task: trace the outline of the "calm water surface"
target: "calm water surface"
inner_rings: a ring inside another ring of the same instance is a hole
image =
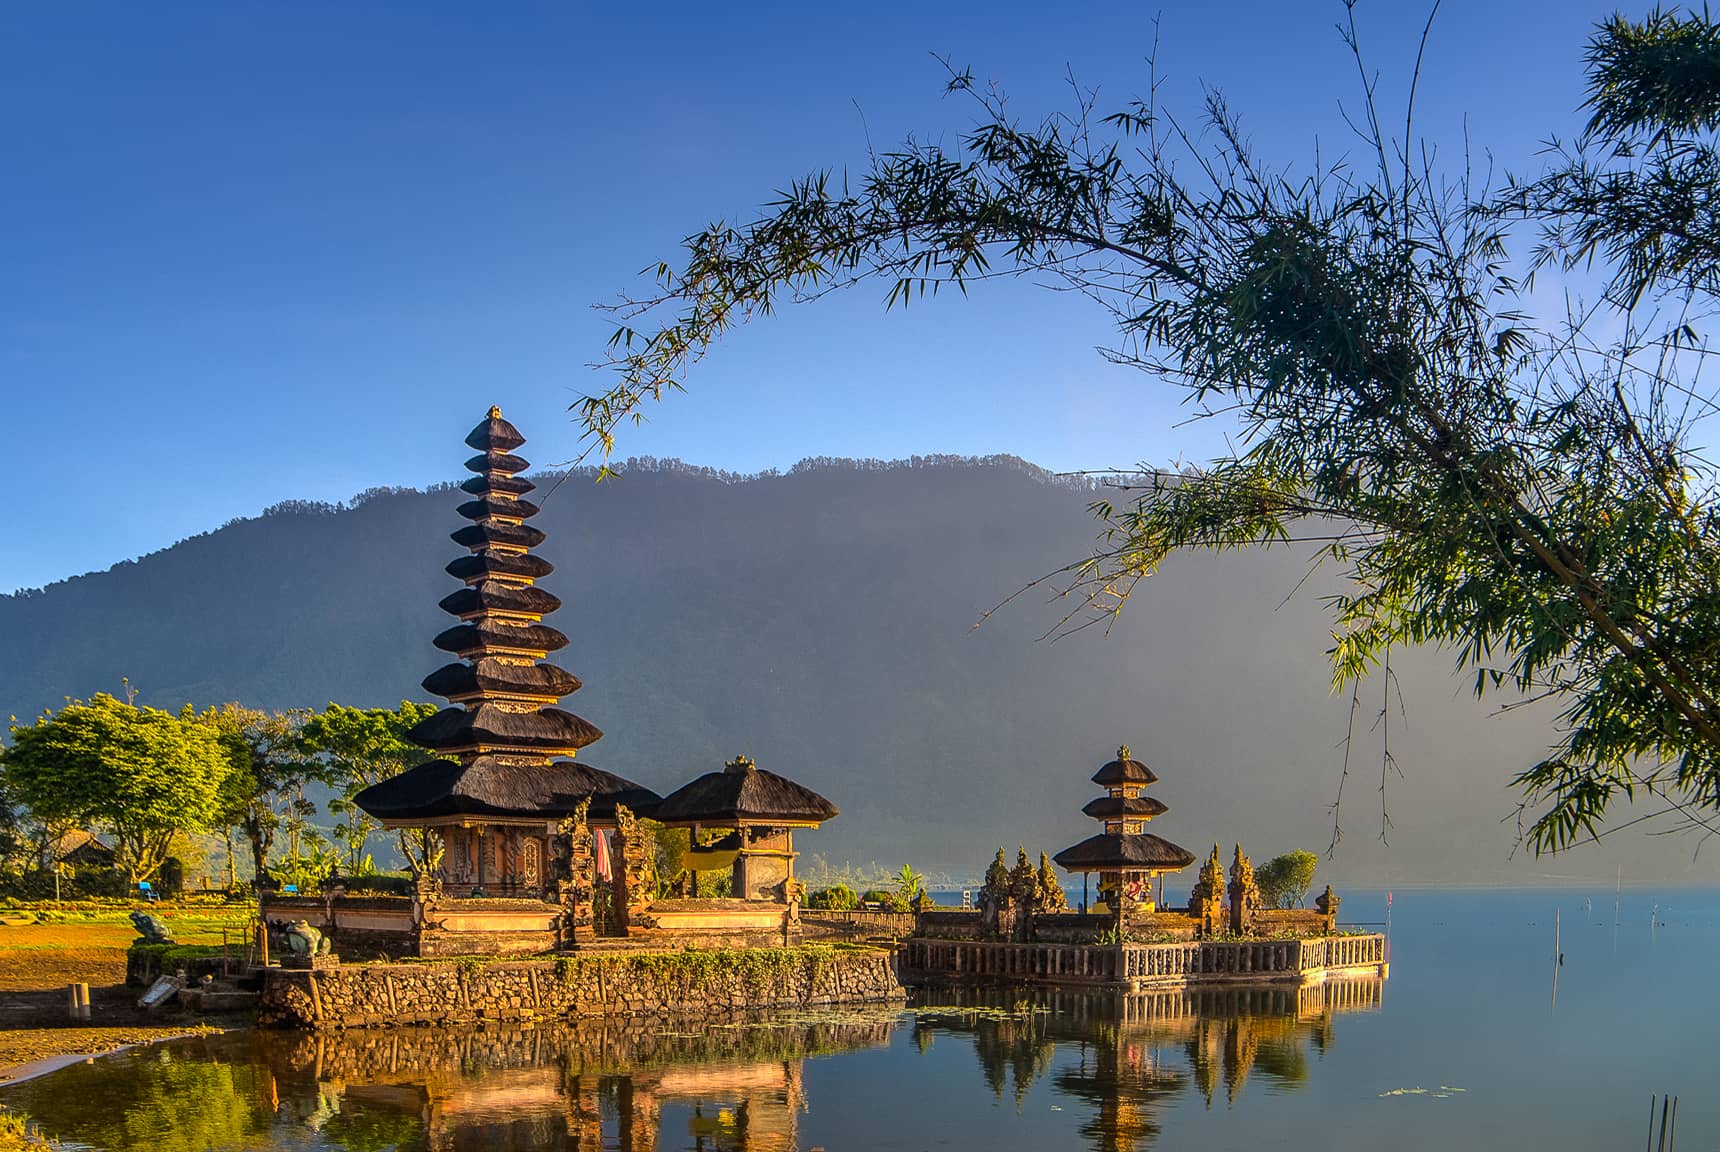
[[[288,1034],[237,1035],[163,1045],[72,1067],[0,1092],[0,1102],[29,1112],[47,1132],[73,1145],[114,1149],[687,1149],[1261,1149],[1642,1148],[1652,1093],[1679,1094],[1678,1147],[1720,1149],[1720,1073],[1715,1064],[1720,892],[1624,892],[1615,929],[1613,892],[1398,892],[1393,906],[1391,980],[1316,990],[1137,997],[1081,996],[1026,990],[928,996],[908,1012],[859,1009],[683,1030],[659,1024],[455,1033],[400,1029],[325,1038]],[[1351,893],[1343,912],[1358,921],[1384,918],[1384,894]],[[1553,937],[1557,909],[1564,955],[1555,1003]]]

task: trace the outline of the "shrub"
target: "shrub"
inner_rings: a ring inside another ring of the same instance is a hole
[[[878,889],[872,889],[861,893],[860,900],[863,905],[878,904],[884,911],[899,912],[906,912],[911,910],[907,899],[897,892]]]
[[[856,910],[859,905],[859,897],[850,886],[838,883],[832,886],[815,891],[810,894],[807,901],[807,908],[841,911]]]

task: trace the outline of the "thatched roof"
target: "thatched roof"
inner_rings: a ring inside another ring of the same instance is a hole
[[[498,648],[543,653],[559,650],[567,645],[568,639],[562,632],[543,624],[533,624],[516,627],[492,626],[468,623],[455,626],[437,635],[432,642],[439,649],[461,655]]]
[[[446,572],[458,579],[469,581],[482,577],[507,576],[535,579],[542,578],[554,571],[553,565],[540,557],[533,555],[496,552],[486,550],[456,558],[445,567]]]
[[[512,499],[487,495],[458,505],[456,510],[459,515],[469,520],[477,521],[490,517],[524,520],[536,515],[540,510],[536,504],[524,499]]]
[[[1128,746],[1124,745],[1119,748],[1117,758],[1105,764],[1091,779],[1094,783],[1107,787],[1127,783],[1153,784],[1159,779],[1146,764],[1132,758]]]
[[[642,785],[582,763],[562,759],[537,766],[506,765],[489,756],[480,756],[465,764],[444,760],[428,761],[362,791],[354,798],[360,807],[382,822],[460,817],[540,816],[550,820],[567,816],[585,799],[591,799],[590,817],[600,820],[614,819],[616,804],[623,804],[641,816],[651,816],[660,798]]]
[[[507,711],[486,700],[469,710],[461,707],[445,708],[410,729],[406,738],[417,744],[436,751],[448,753],[477,748],[509,748],[565,753],[585,747],[601,738],[602,732],[588,721],[562,709],[549,707],[526,712]]]
[[[1195,856],[1184,848],[1154,835],[1146,834],[1127,835],[1103,833],[1089,838],[1056,854],[1053,858],[1057,864],[1069,871],[1083,872],[1125,870],[1175,870],[1195,863]]]
[[[500,408],[492,406],[486,419],[481,421],[465,439],[466,445],[481,451],[494,451],[509,452],[525,443],[525,439],[511,423],[501,417]]]
[[[549,614],[561,606],[559,598],[541,588],[493,581],[486,581],[475,586],[469,586],[453,592],[439,601],[439,607],[454,616],[467,617],[488,611],[541,616]]]
[[[492,545],[500,545],[505,547],[534,548],[545,540],[545,533],[535,527],[499,522],[485,522],[467,525],[449,534],[454,543],[473,549],[483,548]]]
[[[512,695],[560,698],[579,690],[582,684],[576,676],[552,664],[538,663],[529,665],[509,664],[495,658],[481,658],[473,664],[452,663],[439,668],[422,681],[422,687],[430,693],[450,699],[465,699],[482,693],[503,696]]]
[[[1168,810],[1167,806],[1157,799],[1145,795],[1133,797],[1122,797],[1104,796],[1089,802],[1082,810],[1085,815],[1097,819],[1150,818],[1160,815]]]
[[[470,471],[481,474],[498,473],[513,475],[526,471],[530,466],[528,461],[516,455],[503,452],[484,452],[470,458],[465,462],[465,467]]]
[[[465,479],[459,486],[463,491],[478,496],[500,493],[521,496],[534,490],[537,486],[530,481],[519,477],[478,475]]]
[[[654,817],[665,823],[721,826],[727,823],[821,823],[838,815],[836,807],[821,795],[780,775],[756,767],[752,760],[741,756],[720,771],[705,774],[665,797]]]

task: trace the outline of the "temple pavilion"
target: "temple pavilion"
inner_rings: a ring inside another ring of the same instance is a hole
[[[745,900],[785,900],[785,883],[793,879],[792,831],[796,828],[813,828],[837,815],[836,806],[819,794],[781,775],[758,768],[752,759],[741,756],[727,763],[722,771],[704,774],[661,800],[653,817],[665,826],[690,828],[691,846],[683,862],[695,886],[691,894],[697,896],[697,872],[730,867],[733,897]],[[725,834],[707,844],[702,838],[708,830]]]
[[[525,497],[536,487],[522,476],[529,463],[514,453],[526,440],[494,407],[465,440],[478,453],[465,463],[474,476],[460,486],[471,498],[457,510],[470,523],[451,534],[467,551],[445,569],[463,586],[440,601],[440,607],[460,621],[435,637],[434,645],[457,658],[426,677],[421,686],[451,703],[409,731],[409,738],[438,756],[358,793],[356,803],[388,829],[432,829],[442,837],[440,880],[446,894],[553,898],[556,876],[550,858],[564,820],[577,815],[595,831],[616,826],[619,805],[638,815],[651,815],[660,797],[639,784],[574,760],[577,752],[601,738],[600,729],[556,704],[582,687],[579,679],[546,659],[568,643],[566,636],[543,621],[561,602],[536,584],[553,566],[530,551],[546,537],[527,523],[540,509]]]
[[[1159,780],[1147,765],[1133,758],[1127,745],[1120,746],[1116,758],[1101,767],[1091,780],[1105,789],[1107,794],[1088,803],[1083,809],[1084,814],[1102,822],[1104,831],[1056,854],[1052,859],[1067,871],[1083,873],[1084,891],[1087,874],[1097,872],[1102,911],[1114,911],[1123,905],[1146,913],[1157,909],[1152,887],[1155,877],[1182,869],[1196,862],[1194,853],[1144,830],[1147,822],[1168,810],[1164,803],[1145,794],[1145,789]]]

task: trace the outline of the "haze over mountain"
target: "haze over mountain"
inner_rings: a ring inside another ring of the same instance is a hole
[[[1068,607],[1032,592],[974,628],[980,614],[1036,575],[1090,551],[1096,535],[1088,491],[1012,459],[806,463],[787,474],[744,477],[638,461],[618,480],[595,486],[582,476],[542,484],[543,555],[558,569],[543,585],[566,602],[552,621],[573,639],[557,660],[586,682],[566,704],[606,732],[581,758],[665,791],[741,752],[830,796],[843,815],[796,843],[811,856],[977,874],[997,847],[1057,850],[1094,830],[1079,808],[1097,792],[1087,779],[1124,741],[1163,778],[1153,792],[1170,806],[1152,830],[1199,852],[1238,840],[1257,860],[1291,848],[1326,849],[1349,701],[1329,693],[1327,618],[1318,598],[1336,579],[1322,572],[1293,594],[1307,567],[1293,549],[1177,559],[1144,585],[1108,636],[1098,627],[1051,643],[1037,639]],[[456,585],[444,572],[460,493],[394,490],[367,494],[345,508],[287,504],[113,569],[0,599],[0,711],[25,718],[70,696],[116,690],[127,675],[147,704],[380,705],[427,697],[417,682],[446,659],[429,641],[448,622],[435,603]],[[1537,759],[1548,741],[1546,710],[1501,714],[1475,701],[1442,652],[1405,652],[1396,663],[1406,711],[1390,715],[1392,749],[1403,774],[1390,782],[1390,848],[1380,844],[1380,678],[1364,692],[1337,856],[1322,868],[1338,883],[1533,882],[1559,876],[1610,883],[1619,864],[1628,880],[1712,881],[1716,862],[1688,836],[1652,837],[1631,829],[1549,861],[1514,852],[1512,773]]]

